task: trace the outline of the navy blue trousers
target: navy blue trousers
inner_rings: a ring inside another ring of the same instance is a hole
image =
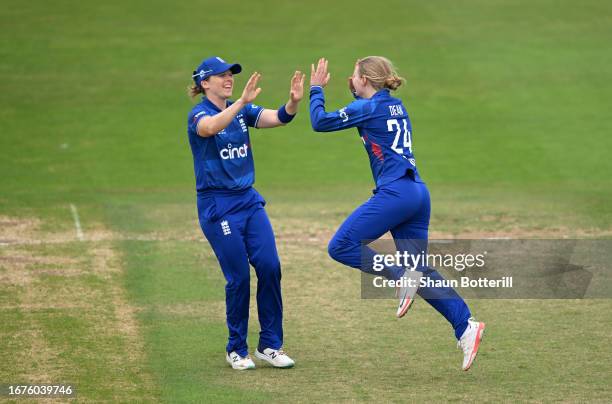
[[[329,243],[328,248],[329,255],[336,261],[371,274],[382,275],[389,279],[399,279],[406,269],[399,267],[387,267],[378,272],[373,270],[372,265],[376,252],[368,246],[362,247],[362,241],[371,241],[379,238],[387,232],[391,232],[398,250],[416,254],[427,250],[428,231],[430,216],[430,195],[425,183],[416,182],[409,177],[403,177],[377,189],[372,197],[353,212],[342,224]],[[453,328],[458,340],[467,327],[467,321],[471,316],[468,306],[452,287],[421,287],[417,293],[447,319]],[[436,280],[444,279],[435,269],[427,267],[416,268],[423,272],[423,276]]]
[[[200,224],[205,236],[211,245],[219,262],[226,281],[226,316],[229,333],[229,339],[226,348],[227,352],[235,351],[242,356],[248,355],[247,339],[250,293],[250,264],[254,267],[257,278],[257,302],[260,327],[259,345],[261,349],[267,348],[280,349],[283,344],[283,331],[282,324],[283,310],[281,292],[281,268],[272,227],[264,208],[264,201],[253,188],[243,194],[199,197],[198,204]]]

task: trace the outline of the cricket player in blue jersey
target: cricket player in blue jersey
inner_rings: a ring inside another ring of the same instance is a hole
[[[369,157],[372,173],[376,186],[373,196],[353,212],[342,224],[329,243],[328,250],[331,257],[340,263],[394,280],[404,280],[404,286],[398,288],[399,305],[396,315],[402,318],[410,307],[416,292],[447,319],[453,327],[458,343],[464,354],[462,368],[467,371],[475,359],[486,324],[474,320],[466,303],[451,287],[411,287],[408,279],[416,280],[416,285],[420,284],[421,277],[433,280],[443,280],[442,276],[434,269],[421,265],[416,267],[416,271],[406,271],[403,267],[389,266],[378,272],[373,269],[375,251],[366,246],[362,248],[362,243],[377,239],[387,232],[391,232],[398,250],[416,255],[427,250],[428,231],[430,215],[430,197],[427,187],[420,177],[412,150],[412,128],[406,109],[401,100],[393,97],[389,91],[397,89],[403,82],[388,59],[378,56],[370,56],[356,62],[353,73],[349,80],[349,87],[356,100],[336,112],[326,112],[323,89],[330,79],[327,60],[322,58],[311,70],[310,109],[312,128],[318,132],[330,132],[356,127]]]
[[[198,214],[201,227],[219,262],[226,281],[226,313],[229,338],[226,348],[226,360],[235,370],[255,369],[255,364],[249,356],[247,344],[250,292],[250,264],[254,267],[258,279],[257,288],[258,314],[261,330],[255,356],[279,368],[293,367],[294,361],[282,350],[283,342],[281,282],[281,269],[273,231],[264,207],[265,200],[254,188],[254,163],[249,128],[271,128],[287,124],[294,118],[303,95],[304,75],[297,70],[291,80],[289,101],[277,110],[265,109],[252,103],[261,91],[258,85],[261,75],[256,72],[250,77],[239,99],[234,102],[229,101],[233,91],[234,75],[242,71],[241,65],[227,63],[219,57],[212,57],[204,60],[192,74],[193,82],[189,92],[192,97],[203,94],[202,101],[193,107],[187,119],[189,141],[193,156],[196,181]]]

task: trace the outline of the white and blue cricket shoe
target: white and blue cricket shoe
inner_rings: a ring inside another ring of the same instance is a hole
[[[263,352],[260,352],[258,347],[255,352],[255,357],[259,359],[263,360],[269,363],[273,366],[279,368],[292,368],[295,364],[294,360],[289,357],[282,349],[277,350],[269,348],[263,349]]]
[[[227,362],[231,365],[233,369],[240,370],[244,370],[255,369],[255,364],[249,356],[244,357],[240,356],[237,352],[234,351],[230,353],[226,353],[226,358]]]

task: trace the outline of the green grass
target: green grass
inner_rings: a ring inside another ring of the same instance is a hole
[[[610,329],[610,300],[558,301],[471,301],[474,311],[490,327],[476,366],[468,375],[458,371],[459,357],[445,321],[420,301],[405,322],[393,320],[391,302],[359,300],[359,275],[332,262],[325,253],[327,240],[349,212],[367,198],[373,185],[365,154],[354,130],[333,134],[314,134],[310,128],[306,99],[295,121],[283,128],[251,132],[259,189],[267,200],[283,264],[287,349],[299,361],[295,369],[281,373],[265,367],[244,375],[227,369],[222,357],[225,336],[222,275],[196,221],[193,167],[184,124],[192,102],[184,95],[192,69],[206,56],[217,55],[242,64],[245,73],[236,77],[236,96],[251,71],[263,72],[262,91],[256,102],[272,109],[286,101],[291,74],[324,56],[330,60],[332,80],[326,91],[329,108],[339,108],[352,100],[344,85],[356,58],[378,53],[393,60],[408,83],[398,91],[412,117],[416,162],[431,191],[433,206],[431,230],[434,234],[491,234],[609,237],[612,229],[611,122],[607,118],[612,99],[612,5],[598,1],[454,1],[326,2],[319,0],[302,3],[263,0],[256,3],[129,1],[6,1],[0,12],[0,229],[0,269],[0,383],[42,379],[75,383],[83,400],[244,401],[372,401],[440,400],[610,401],[610,353],[606,344]],[[69,204],[77,205],[87,241],[76,243]],[[257,321],[252,315],[249,343],[256,345]],[[126,365],[120,359],[131,352],[136,352]],[[25,353],[43,349],[39,358]]]

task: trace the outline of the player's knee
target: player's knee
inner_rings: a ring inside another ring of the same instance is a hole
[[[347,243],[339,238],[335,237],[330,240],[328,244],[328,253],[331,258],[341,263],[344,263],[347,247]]]
[[[257,269],[258,277],[260,279],[280,279],[281,271],[281,267],[280,262],[277,257],[270,257],[259,261],[254,265]]]
[[[234,274],[228,282],[226,286],[227,290],[236,291],[249,287],[250,283],[250,275],[248,271],[243,274]]]

